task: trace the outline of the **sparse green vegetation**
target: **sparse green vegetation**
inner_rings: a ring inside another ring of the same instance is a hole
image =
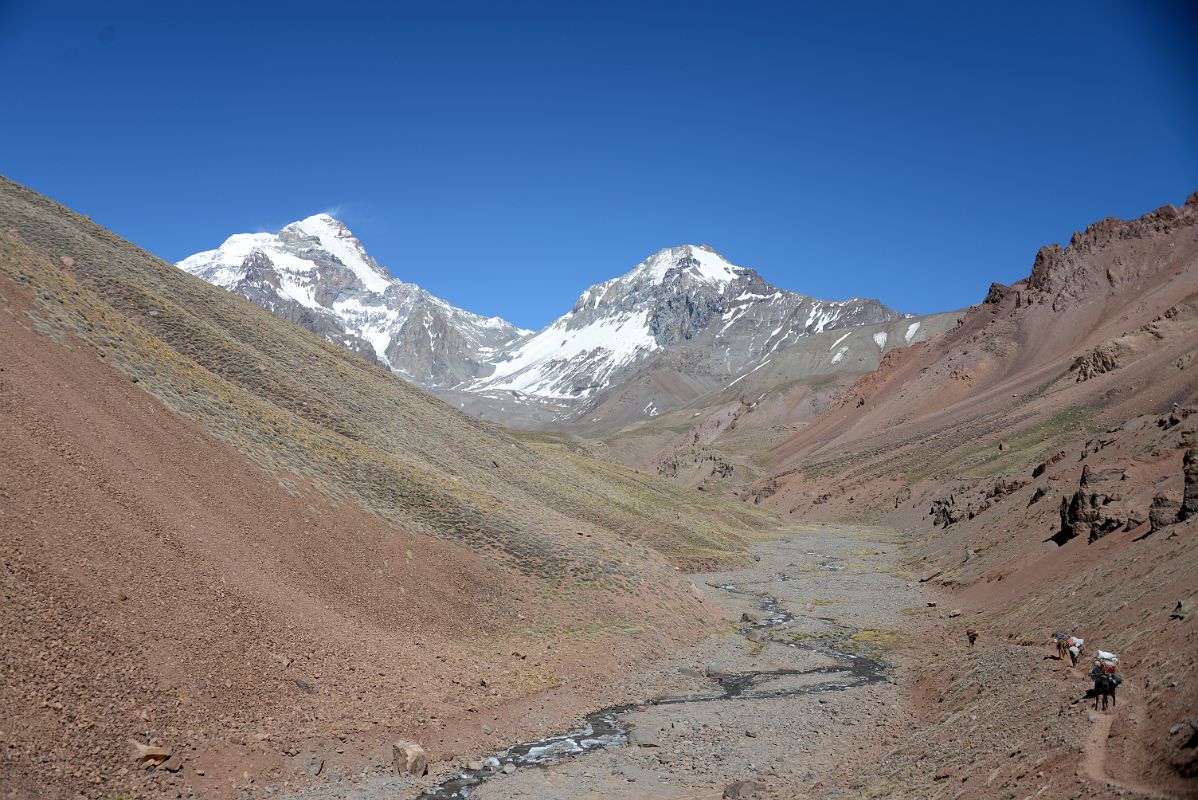
[[[119,372],[261,466],[288,492],[323,496],[326,502],[353,502],[405,528],[457,542],[548,580],[633,590],[653,557],[637,543],[653,546],[682,566],[713,564],[735,558],[753,535],[747,531],[769,524],[773,517],[759,509],[702,495],[647,474],[595,460],[563,438],[517,435],[474,419],[358,357],[154,257],[34,193],[4,181],[0,209],[0,273],[31,291],[29,323],[59,343],[84,342]]]
[[[967,478],[985,478],[1019,470],[1029,463],[1047,455],[1056,447],[1058,440],[1064,437],[1074,439],[1088,435],[1099,430],[1092,424],[1097,412],[1091,408],[1076,406],[1057,412],[1042,422],[1002,440],[1009,446],[1008,450],[1000,451],[996,443],[988,443],[987,449],[958,459],[953,463],[961,463],[965,468],[962,473]]]
[[[970,420],[968,425],[956,423],[917,434],[906,439],[877,446],[858,447],[850,454],[829,455],[799,468],[805,481],[816,482],[835,477],[844,484],[883,474],[903,475],[908,486],[926,479],[986,478],[1021,469],[1059,449],[1062,440],[1088,435],[1096,431],[1094,410],[1079,406],[1065,409],[1038,423],[1028,413],[1018,417],[1009,412],[990,413]],[[935,440],[936,459],[927,458],[928,442]],[[1007,443],[1008,449],[999,450],[999,442]]]
[[[796,631],[788,633],[789,638],[794,642],[833,641],[844,638],[844,634],[836,631],[823,631],[801,632]]]
[[[897,633],[893,631],[887,631],[872,629],[863,629],[850,637],[852,641],[862,644],[883,649],[891,649],[897,641],[898,637]]]

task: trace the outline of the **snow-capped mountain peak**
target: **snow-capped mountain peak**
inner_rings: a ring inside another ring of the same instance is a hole
[[[591,287],[581,294],[572,311],[579,312],[613,302],[626,305],[629,298],[644,295],[661,293],[664,286],[685,292],[697,289],[701,291],[730,284],[748,271],[731,264],[708,245],[682,245],[676,247],[664,248],[638,264],[625,274]]]
[[[184,259],[178,266],[245,297],[432,390],[474,393],[498,400],[497,389],[537,402],[576,408],[614,386],[653,357],[677,359],[685,372],[716,382],[742,375],[746,367],[809,334],[903,317],[873,300],[823,301],[768,285],[755,270],[734,265],[709,246],[688,244],[661,249],[620,276],[592,286],[580,295],[572,309],[535,335],[496,317],[482,317],[455,307],[418,286],[394,279],[376,262],[342,222],[322,213],[289,224],[277,233],[234,234],[218,248]]]
[[[590,287],[579,297],[572,310],[535,335],[514,341],[491,359],[494,370],[465,387],[474,391],[508,390],[549,399],[570,400],[586,398],[607,387],[654,353],[672,348],[694,350],[715,374],[736,376],[745,365],[804,335],[842,327],[885,321],[903,316],[871,300],[827,302],[768,286],[754,270],[733,265],[708,246],[684,245],[660,250],[622,276]]]
[[[319,249],[333,256],[354,273],[371,292],[384,292],[395,280],[367,254],[362,244],[342,222],[323,212],[288,225],[278,233],[279,238],[315,239]]]
[[[485,358],[495,350],[528,333],[497,317],[483,317],[457,308],[417,286],[393,278],[369,254],[344,223],[327,214],[317,214],[284,226],[278,233],[234,234],[217,249],[198,253],[178,263],[179,267],[248,299],[429,388],[445,388],[482,374]]]
[[[715,284],[726,284],[737,279],[744,270],[731,264],[707,245],[683,245],[661,250],[639,265],[629,274],[642,276],[656,284],[662,284],[671,279],[678,280],[684,279]]]

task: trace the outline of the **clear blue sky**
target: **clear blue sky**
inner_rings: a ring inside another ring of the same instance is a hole
[[[0,172],[51,196],[170,261],[217,245],[230,233],[271,229],[318,211],[336,209],[380,263],[462,307],[537,328],[568,309],[582,288],[620,273],[663,246],[703,241],[778,285],[828,299],[872,295],[903,311],[930,312],[977,303],[992,280],[1010,282],[1028,274],[1035,250],[1105,215],[1134,216],[1198,190],[1198,19],[1193,2],[882,3],[707,2],[209,3],[35,2],[0,0]]]

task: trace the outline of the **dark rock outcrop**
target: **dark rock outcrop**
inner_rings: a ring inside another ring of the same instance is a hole
[[[1108,469],[1100,473],[1093,470],[1087,465],[1083,470],[1077,491],[1070,497],[1062,497],[1060,509],[1060,531],[1051,538],[1060,545],[1078,536],[1085,535],[1090,543],[1120,529],[1131,530],[1142,522],[1142,518],[1132,512],[1122,503],[1123,497],[1115,483],[1123,479],[1123,471],[1119,469]]]
[[[1011,294],[1013,290],[1010,286],[998,283],[992,283],[983,302],[986,304],[996,305],[1001,304],[1004,298]]]
[[[711,465],[709,477],[724,479],[732,475],[736,468],[716,451],[695,447],[688,447],[660,458],[657,465],[657,473],[667,478],[676,478],[688,468],[698,468],[708,461]]]
[[[1000,499],[1017,491],[1025,486],[1026,482],[1015,479],[1000,478],[986,493],[986,499]]]
[[[988,499],[976,505],[970,504],[967,506],[966,515],[968,519],[972,519],[989,509],[992,504]]]
[[[1157,420],[1158,427],[1167,430],[1177,426],[1181,424],[1191,415],[1198,412],[1198,408],[1191,406],[1177,406],[1167,416],[1163,416]]]
[[[1076,381],[1081,382],[1122,367],[1123,348],[1116,342],[1105,342],[1084,355],[1077,358],[1071,367],[1076,373]]]
[[[1151,531],[1155,532],[1171,525],[1178,519],[1181,503],[1162,495],[1155,496],[1149,509],[1149,519]]]
[[[1186,450],[1183,461],[1184,479],[1184,496],[1177,517],[1178,522],[1198,516],[1198,449],[1192,448]]]
[[[759,504],[763,499],[767,499],[777,493],[778,485],[776,480],[771,480],[763,485],[754,487],[749,490],[749,494],[753,499],[754,504]]]
[[[1032,477],[1035,478],[1042,475],[1051,467],[1062,460],[1066,455],[1064,451],[1060,451],[1033,469]]]
[[[966,518],[968,512],[961,509],[957,504],[955,496],[951,495],[947,498],[933,500],[929,513],[933,518],[933,525],[947,527]]]

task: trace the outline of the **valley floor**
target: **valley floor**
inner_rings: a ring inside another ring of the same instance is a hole
[[[834,527],[786,531],[782,538],[758,545],[753,569],[695,576],[709,599],[743,621],[658,665],[642,678],[645,698],[690,696],[721,699],[642,705],[625,717],[633,730],[630,747],[608,749],[547,768],[520,771],[487,783],[474,798],[534,798],[633,797],[660,798],[721,797],[727,787],[742,781],[742,795],[823,797],[849,790],[853,779],[907,734],[909,716],[898,684],[902,671],[888,654],[904,621],[903,609],[921,604],[920,591],[895,570],[895,540],[881,531]],[[722,698],[719,684],[757,675],[742,694]],[[780,615],[762,617],[763,604]]]
[[[663,800],[730,797],[793,798],[852,797],[1169,797],[1108,780],[1102,766],[1107,732],[1118,715],[1135,714],[1135,696],[1124,697],[1115,711],[1093,713],[1085,697],[1084,664],[1072,672],[1029,646],[1015,664],[1004,645],[981,641],[972,649],[963,636],[975,611],[955,611],[900,566],[901,537],[883,529],[829,525],[784,531],[755,547],[752,568],[693,576],[706,600],[739,621],[685,650],[647,666],[636,676],[612,676],[621,689],[612,699],[634,703],[617,716],[626,740],[547,764],[489,771],[468,795],[478,800],[630,797]],[[286,793],[292,800],[362,800],[456,796],[436,789],[489,753],[434,764],[425,780],[393,776],[381,756],[373,769]],[[1003,749],[1003,738],[1026,742],[1020,703],[994,708],[993,719],[980,719],[973,697],[959,709],[944,697],[965,676],[989,672],[991,668],[1033,671],[1010,691],[1035,694],[1057,722],[1047,726],[1042,748]],[[1076,769],[1062,769],[1061,762],[1076,762]]]

